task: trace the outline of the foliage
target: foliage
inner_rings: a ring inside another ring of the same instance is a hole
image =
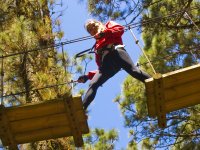
[[[4,56],[0,61],[4,64],[0,67],[1,73],[4,73],[3,80],[3,93],[5,97],[4,100],[5,105],[10,106],[49,100],[61,97],[65,94],[70,95],[71,87],[67,84],[63,84],[70,82],[71,74],[78,73],[85,73],[88,64],[92,58],[91,56],[85,56],[80,59],[70,59],[64,49],[64,47],[61,47],[63,53],[58,53],[59,49],[55,49],[53,45],[57,42],[60,42],[64,34],[60,27],[61,23],[59,19],[60,15],[56,16],[55,8],[59,2],[43,0],[39,1],[24,0],[20,0],[15,3],[11,0],[4,1],[0,2],[0,39],[1,55]],[[40,141],[31,143],[19,145],[21,150],[44,150],[71,150],[75,149],[72,138],[66,137],[68,138],[63,138]],[[117,132],[113,130],[106,132],[100,129],[96,129],[95,132],[90,134],[91,138],[96,136],[99,140],[94,143],[90,143],[90,147],[94,147],[98,149],[106,148],[110,149],[114,149],[114,143],[118,138]],[[83,91],[79,92],[83,94]]]
[[[0,52],[2,56],[0,69],[1,71],[3,83],[1,91],[1,95],[4,94],[4,103],[6,106],[10,106],[54,99],[61,97],[65,94],[70,95],[70,86],[67,84],[60,86],[57,85],[70,81],[70,76],[69,72],[66,72],[63,63],[63,57],[66,62],[68,59],[67,53],[62,57],[60,55],[54,47],[55,39],[63,38],[61,33],[57,36],[59,32],[53,31],[54,23],[51,19],[47,0],[38,1],[26,0],[20,0],[16,1],[10,0],[0,1],[0,17],[1,15],[0,24],[0,45],[1,49]],[[64,149],[61,147],[73,147],[71,140],[64,138],[66,139],[61,139],[42,141],[26,145],[22,145],[20,149],[41,149],[38,147],[47,147],[44,149],[51,149],[52,146],[56,149]],[[65,63],[67,68],[68,63]],[[53,6],[56,3],[52,3]]]
[[[93,17],[97,18],[102,21],[113,20],[119,19],[120,20],[128,18],[130,18],[130,23],[133,23],[143,12],[147,8],[150,6],[160,2],[162,0],[155,1],[155,2],[152,0],[141,0],[143,1],[137,0],[138,1],[130,0],[87,0],[88,7],[88,11],[90,12]],[[83,1],[85,0],[80,0]]]
[[[199,22],[200,4],[198,0],[188,0],[184,1],[180,0],[153,0],[131,1],[121,0],[115,1],[109,0],[111,1],[98,0],[94,1],[88,0],[88,9],[93,17],[103,21],[110,19],[122,19],[131,18],[130,23],[137,19],[139,26],[138,26],[145,44],[144,49],[145,52],[151,61],[156,71],[161,73],[165,73],[195,64],[196,64],[200,57],[199,45],[200,41],[199,27],[200,21]],[[181,149],[185,147],[194,146],[194,148],[198,148],[199,142],[199,132],[200,134],[199,125],[199,105],[189,108],[187,108],[170,113],[167,117],[168,122],[167,127],[163,130],[158,127],[156,118],[149,118],[147,112],[145,92],[144,85],[128,76],[123,83],[123,94],[116,98],[116,102],[118,102],[124,115],[126,127],[130,128],[130,135],[132,136],[132,140],[130,144],[141,142],[144,149],[166,148]],[[143,55],[139,60],[139,64],[141,64],[141,69],[145,70],[153,76],[153,71]],[[118,16],[113,16],[117,11]]]
[[[199,25],[199,2],[195,1],[175,1],[168,0],[155,3],[158,1],[150,1],[155,4],[148,7],[143,12],[142,20],[143,22],[141,30],[143,39],[145,44],[144,49],[151,61],[157,72],[164,73],[179,69],[180,68],[189,66],[195,64],[200,57],[199,50],[200,36],[197,29],[194,24]],[[157,124],[158,123],[156,118],[149,118],[147,112],[145,92],[143,85],[131,77],[127,77],[123,84],[123,96],[117,101],[120,105],[125,118],[125,125],[130,129],[130,133],[132,137],[132,142],[135,143],[141,142],[144,149],[153,149],[157,148],[174,149],[183,149],[186,147],[193,146],[198,148],[200,138],[199,133],[200,133],[199,126],[199,113],[200,109],[199,105],[169,113],[167,116],[167,127],[164,129],[160,129]],[[152,75],[153,73],[143,55],[140,59],[141,68],[147,71]],[[181,11],[179,11],[184,9],[192,17],[192,21]],[[163,17],[169,14],[174,14],[169,17]],[[155,18],[159,18],[158,20],[150,21]],[[151,20],[146,24],[145,20]],[[176,16],[175,12],[180,12],[176,14]]]
[[[103,129],[99,129],[97,128],[95,129],[88,134],[85,138],[85,148],[83,149],[88,150],[92,149],[99,150],[114,150],[115,148],[115,142],[118,141],[118,134],[116,130],[114,129],[110,130],[107,132]]]

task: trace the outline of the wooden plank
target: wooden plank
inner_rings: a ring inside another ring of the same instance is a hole
[[[26,132],[22,132],[22,133],[15,134],[15,138],[17,143],[20,144],[26,143],[39,141],[43,140],[54,139],[63,137],[67,137],[72,136],[72,131],[70,127],[68,126],[61,126],[59,127],[53,127],[39,130],[35,130]],[[81,127],[84,125],[81,123],[79,123],[79,127]],[[81,137],[82,139],[82,134]]]
[[[165,88],[168,88],[178,85],[188,82],[195,80],[198,80],[200,77],[200,64],[196,64],[198,65],[195,65],[181,69],[180,69],[176,71],[171,72],[164,74],[163,75],[163,80]]]
[[[167,117],[163,114],[173,111],[190,106],[192,106],[200,103],[200,64],[199,64],[189,67],[185,68],[162,75],[162,80],[159,79],[159,77],[156,77],[145,80],[146,90],[147,96],[148,112],[150,116],[158,116],[159,126],[162,126],[162,117]],[[165,110],[161,113],[160,110]],[[156,104],[156,110],[154,106],[154,105]],[[161,107],[164,106],[164,108]],[[166,118],[163,119],[166,120]]]
[[[193,106],[199,104],[200,104],[200,92],[196,92],[198,93],[195,93],[191,95],[186,96],[178,98],[173,101],[167,101],[166,104],[166,111],[167,113],[177,110],[191,106]]]
[[[10,122],[11,121],[21,120],[25,119],[37,117],[49,115],[51,115],[64,112],[65,110],[62,100],[49,100],[48,102],[40,103],[29,105],[25,105],[13,107],[5,108],[7,109],[6,111]]]
[[[10,123],[11,129],[11,130],[14,134],[18,133],[31,131],[34,130],[38,130],[47,128],[63,126],[67,126],[69,125],[69,121],[64,113],[60,114],[58,114],[45,116],[34,118],[26,119],[22,120],[14,121]]]
[[[162,75],[163,76],[163,80],[164,88],[169,88],[182,84],[192,81],[200,79],[200,64],[197,64],[199,65],[195,65],[190,67],[185,68],[175,71],[167,73]],[[148,78],[150,79],[146,79],[145,82],[149,84],[155,81],[154,80],[153,78],[152,78]],[[153,94],[154,90],[153,91],[153,86],[151,85],[152,86],[148,86],[148,90],[153,93],[149,93],[149,94]]]
[[[34,118],[27,119],[10,122],[10,127],[13,134],[25,132],[36,130],[39,130],[47,128],[56,127],[65,126],[69,126],[70,123],[65,113],[61,113],[63,114],[57,114],[45,116]],[[76,112],[75,113],[76,118],[80,124],[86,122],[86,118],[82,111],[78,111]],[[83,131],[85,132],[86,131],[85,126],[84,127]],[[80,127],[81,129],[83,128],[81,127]]]
[[[49,115],[61,113],[65,112],[64,101],[63,99],[58,99],[60,100],[51,100],[43,102],[33,104],[29,104],[18,106],[5,108],[7,109],[6,111],[10,122],[11,121],[20,120],[25,119],[37,117]],[[76,108],[76,110],[80,110],[83,109],[80,105],[80,101],[74,101],[73,104]],[[70,98],[66,97],[68,98],[64,98],[65,100]]]
[[[158,118],[158,123],[159,127],[164,128],[166,125],[166,118],[165,103],[165,97],[163,89],[163,79],[161,74],[155,74],[154,77],[154,87],[155,95],[156,107],[156,111]]]
[[[9,149],[16,150],[18,150],[17,143],[10,129],[10,125],[8,120],[7,117],[5,109],[6,108],[2,105],[0,105],[0,118],[1,126],[0,124],[1,129],[0,131],[1,131],[0,135],[1,135],[2,144],[5,145],[5,143],[8,147],[9,145]]]
[[[179,85],[175,86],[174,86],[170,88],[164,89],[165,93],[166,102],[167,101],[177,101],[178,98],[185,97],[185,96],[192,95],[194,93],[200,92],[200,77],[199,80],[196,80]]]
[[[4,118],[5,113],[4,108],[4,106],[2,105],[0,105],[0,136],[3,146],[5,143],[9,143],[9,138],[7,137],[6,128],[6,124],[8,123],[4,122],[5,121]]]
[[[46,128],[46,129],[37,130],[26,132],[15,134],[15,136],[16,142],[20,144],[32,142],[44,140],[53,139],[51,138],[55,139],[57,138],[70,136],[72,135],[71,130],[69,127],[70,126],[60,126],[62,127],[57,128],[59,127]]]

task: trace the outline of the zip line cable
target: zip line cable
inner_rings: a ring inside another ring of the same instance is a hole
[[[5,55],[0,56],[0,60],[2,57],[2,59],[8,57],[17,55],[27,53],[41,50],[45,50],[50,48],[54,48],[62,46],[63,48],[63,45],[70,44],[86,40],[91,39],[94,37],[92,36],[86,36],[84,37],[83,37],[58,43],[58,44],[51,45],[44,47],[37,48],[29,50],[28,50],[25,52],[21,52]],[[163,17],[156,17],[143,21],[138,22],[136,23],[126,24],[124,27],[129,29],[124,29],[126,30],[124,31],[129,30],[132,28],[138,27],[139,25],[143,25],[151,23],[161,19],[170,18],[175,16],[179,14],[184,11],[178,11],[180,12],[172,13]],[[27,91],[24,91],[12,94],[5,95],[4,96],[2,92],[2,100],[5,97],[16,95],[18,95],[33,91],[40,90],[48,88],[50,88],[67,84],[69,84],[74,83],[78,81],[75,81],[71,80],[71,82],[67,82],[59,84],[53,85],[48,86],[31,90]],[[139,41],[136,38],[132,32],[132,34],[136,42],[137,45]],[[151,62],[148,58],[148,63],[150,63],[151,65],[152,60]],[[192,20],[192,22],[196,27],[196,25]],[[154,68],[154,73],[156,73]],[[198,29],[199,31],[199,28]],[[2,72],[1,73],[2,75]]]
[[[82,41],[85,40],[87,40],[93,38],[92,36],[86,36],[84,37],[78,38],[73,40],[65,41],[67,42],[62,42],[57,44],[51,45],[44,47],[37,48],[21,52],[11,54],[5,55],[0,56],[0,60],[2,58],[4,58],[8,57],[22,54],[31,52],[43,50],[48,50],[46,49],[60,47],[63,45],[69,44]]]
[[[60,46],[70,44],[82,41],[88,40],[93,38],[93,36],[85,36],[83,37],[71,40],[67,40],[67,41],[56,44],[51,45],[44,47],[37,48],[28,50],[25,52],[20,52],[6,55],[2,56],[0,56],[0,60],[2,58],[4,58],[17,55],[27,53],[36,51],[45,50],[51,48],[62,47]],[[184,11],[182,10],[176,12],[165,16],[155,17],[144,21],[140,21],[136,23],[133,23],[125,25],[123,26],[126,28],[125,31],[130,29],[127,28],[133,28],[137,27],[141,25],[144,25],[155,22],[155,21],[167,18],[170,18],[175,16],[181,13],[182,12]],[[191,9],[191,10],[196,8],[194,7],[192,8]]]
[[[71,80],[70,82],[66,82],[58,84],[52,85],[47,86],[35,89],[27,91],[17,92],[18,93],[13,93],[6,95],[1,96],[3,97],[7,97],[11,96],[24,94],[28,92],[34,92],[34,91],[46,89],[55,87],[64,85],[78,82],[76,81]]]

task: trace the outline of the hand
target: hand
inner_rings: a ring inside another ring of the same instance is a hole
[[[88,80],[88,76],[87,75],[83,75],[79,77],[77,81],[80,83],[84,83]]]

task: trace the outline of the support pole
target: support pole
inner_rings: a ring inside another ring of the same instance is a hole
[[[164,128],[166,127],[166,118],[165,103],[165,97],[164,90],[163,79],[162,74],[161,74],[158,73],[153,76],[154,80],[154,86],[156,106],[156,111],[158,118],[158,123],[159,127]]]
[[[70,122],[70,126],[74,141],[76,147],[82,147],[84,143],[83,142],[81,131],[81,127],[80,129],[78,122],[75,117],[76,117],[75,115],[75,111],[76,111],[74,107],[73,106],[73,99],[72,97],[69,99],[65,100],[65,101],[66,117],[68,118]]]
[[[3,82],[4,80],[4,69],[3,62],[4,64],[3,59],[4,61],[3,56],[2,54],[2,58],[1,69],[1,98],[0,105],[4,105],[3,100],[4,96],[3,98],[4,88]]]

